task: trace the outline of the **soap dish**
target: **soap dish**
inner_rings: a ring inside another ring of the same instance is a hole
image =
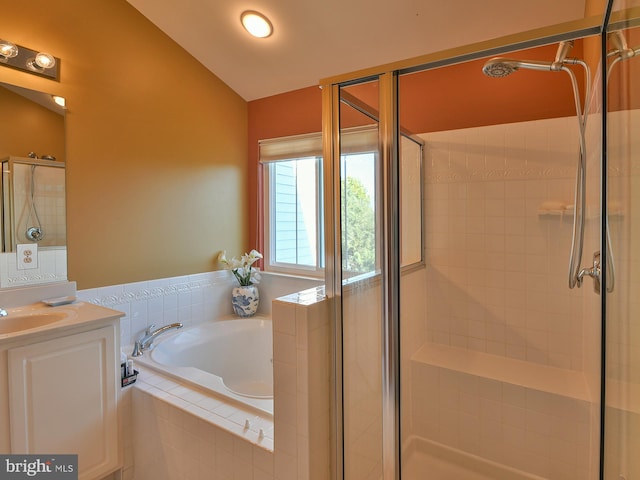
[[[42,300],[43,303],[49,306],[58,306],[70,304],[76,301],[76,297],[74,296],[64,296],[62,297],[57,297],[44,300]]]

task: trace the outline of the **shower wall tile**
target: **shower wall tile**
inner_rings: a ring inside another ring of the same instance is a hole
[[[589,280],[582,289],[568,289],[568,264],[571,245],[576,164],[578,147],[575,117],[426,134],[425,224],[425,302],[421,315],[427,343],[409,353],[411,367],[403,366],[403,376],[412,380],[405,393],[411,418],[403,418],[403,428],[417,437],[547,478],[582,479],[597,471],[598,412],[598,398],[590,399],[588,393],[572,396],[550,386],[542,388],[526,376],[516,381],[494,380],[496,372],[515,364],[524,369],[534,366],[542,372],[562,371],[583,383],[585,392],[597,392],[598,365],[594,363],[598,346],[598,299]],[[588,200],[584,264],[589,264],[591,252],[599,248],[599,122],[592,122],[588,134]],[[447,368],[437,360],[419,361],[419,351],[449,348],[467,361]],[[482,355],[499,362],[494,373],[475,374],[476,363]],[[616,332],[609,340],[619,352],[621,345],[628,344],[626,332]],[[612,220],[620,239],[629,233]],[[431,152],[450,163],[431,161]],[[640,352],[640,340],[635,348]]]
[[[25,234],[28,227],[36,224],[40,224],[46,236],[37,243],[42,247],[59,246],[65,247],[66,243],[65,179],[65,169],[58,167],[42,166],[32,170],[31,165],[15,162],[13,170],[13,210],[15,217],[15,243],[29,243]],[[31,175],[35,175],[33,179],[33,192],[32,190]],[[33,201],[35,210],[31,208]]]
[[[615,269],[615,283],[613,291],[607,295],[607,356],[606,360],[607,392],[607,415],[605,451],[606,476],[632,478],[640,473],[640,464],[637,457],[640,424],[637,406],[640,401],[640,329],[637,319],[640,314],[640,284],[636,272],[640,271],[639,255],[640,233],[640,146],[640,110],[614,112],[608,115],[609,169],[609,196],[608,201],[610,212],[609,222]]]
[[[576,152],[578,148],[575,118],[556,119],[425,134],[426,150],[426,256],[429,267],[427,275],[427,336],[430,341],[563,368],[578,369],[582,366],[582,310],[570,308],[572,300],[581,298],[581,291],[568,289],[566,283],[572,228],[572,215],[560,209],[573,203]],[[574,335],[564,335],[561,342],[548,340],[559,332],[569,331]]]

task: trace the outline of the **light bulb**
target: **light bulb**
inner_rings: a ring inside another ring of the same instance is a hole
[[[54,57],[48,53],[40,52],[35,56],[35,64],[44,69],[48,69],[54,67],[56,62]]]
[[[11,42],[4,40],[0,40],[0,57],[5,59],[12,58],[18,55],[18,47]]]
[[[55,103],[61,107],[63,107],[63,109],[66,105],[66,99],[63,97],[55,95],[52,96],[52,97]]]
[[[270,21],[263,15],[258,12],[252,11],[245,11],[241,16],[241,21],[244,28],[252,35],[259,38],[265,38],[271,35],[273,31],[273,27]]]

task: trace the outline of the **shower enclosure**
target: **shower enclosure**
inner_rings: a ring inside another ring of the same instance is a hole
[[[640,75],[639,11],[611,3],[603,20],[572,23],[542,38],[521,36],[503,45],[485,45],[481,51],[454,51],[449,55],[327,83],[323,89],[325,161],[327,261],[327,290],[332,300],[335,323],[335,441],[336,477],[349,480],[628,479],[640,477],[640,461],[633,457],[640,442],[640,344],[632,320],[638,305],[630,272],[636,263],[634,197],[638,161],[634,85]],[[506,78],[494,78],[498,69],[523,70]]]

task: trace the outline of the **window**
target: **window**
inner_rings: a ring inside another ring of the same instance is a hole
[[[264,268],[268,271],[321,277],[324,273],[322,142],[321,134],[313,134],[260,141],[260,160],[264,167]],[[342,252],[343,274],[349,278],[376,272],[379,268],[378,247],[379,243],[380,205],[377,144],[377,128],[369,126],[343,131],[341,163]],[[401,156],[401,264],[405,266],[422,262],[422,142],[403,136],[400,148]]]
[[[374,151],[364,153],[346,154],[341,156],[341,173],[342,261],[343,277],[348,278],[371,273],[377,271],[379,267],[379,260],[376,246],[378,241],[377,234],[379,230],[376,226],[379,222],[379,209],[376,204],[377,195],[376,178],[377,155]]]
[[[266,238],[265,243],[268,270],[284,271],[305,270],[309,274],[320,273],[324,267],[322,252],[323,252],[321,199],[322,185],[322,161],[320,157],[305,157],[269,163],[265,170],[265,203],[268,207],[265,213]]]
[[[260,160],[264,167],[264,244],[265,270],[302,275],[322,277],[324,269],[324,255],[322,199],[322,140],[320,134],[314,134],[260,141]]]

